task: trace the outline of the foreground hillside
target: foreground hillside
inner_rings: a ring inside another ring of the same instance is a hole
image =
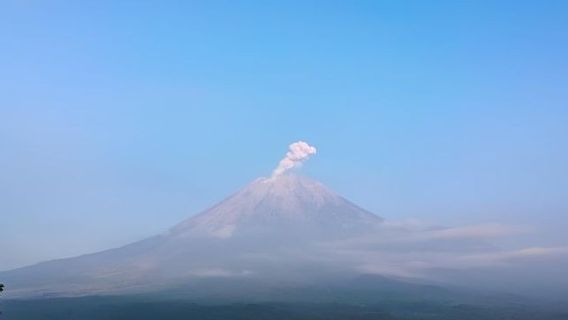
[[[240,319],[269,320],[367,319],[416,320],[553,320],[568,319],[568,308],[560,303],[543,303],[515,295],[496,293],[491,294],[425,284],[405,282],[382,277],[368,276],[344,281],[307,286],[290,287],[255,284],[245,281],[208,281],[200,285],[186,286],[143,294],[93,296],[11,300],[0,301],[0,310],[4,311],[5,319],[14,320],[130,320],[161,319],[236,320]]]
[[[234,303],[221,305],[199,304],[177,300],[148,301],[142,298],[128,297],[84,297],[80,298],[65,298],[3,302],[4,318],[12,320],[72,320],[76,319],[87,320],[151,320],[160,319],[179,320],[184,319],[217,320],[221,319],[242,320],[248,319],[255,320],[290,320],[347,319],[424,320],[428,319],[437,320],[505,320],[509,319],[522,320],[555,320],[568,319],[568,312],[556,311],[544,311],[537,307],[529,307],[521,305],[493,306],[406,301],[392,301],[370,304],[316,303]]]

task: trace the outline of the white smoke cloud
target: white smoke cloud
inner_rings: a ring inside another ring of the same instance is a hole
[[[303,141],[299,141],[293,143],[289,145],[289,150],[284,158],[280,161],[278,166],[274,170],[272,174],[272,178],[278,176],[293,168],[301,165],[305,161],[310,158],[311,155],[316,154],[317,150],[316,148]]]

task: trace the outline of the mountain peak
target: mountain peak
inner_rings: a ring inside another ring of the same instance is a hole
[[[244,192],[261,195],[265,198],[270,197],[280,198],[286,201],[292,201],[302,199],[316,203],[323,203],[327,201],[333,200],[339,196],[330,190],[321,183],[315,180],[302,176],[289,174],[285,174],[274,177],[264,178],[259,178],[254,181],[243,189]]]
[[[377,216],[357,206],[330,190],[318,181],[303,176],[288,174],[267,178],[263,177],[255,180],[225,200],[205,211],[179,224],[170,231],[173,236],[206,235],[219,238],[229,238],[235,234],[253,230],[257,231],[262,230],[273,232],[284,231],[288,232],[292,230],[296,232],[305,231],[312,233],[320,233],[327,229],[331,232],[339,232],[376,224],[382,220]]]

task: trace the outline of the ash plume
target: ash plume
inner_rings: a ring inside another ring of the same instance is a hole
[[[311,157],[311,155],[316,154],[317,150],[314,146],[311,146],[307,143],[303,141],[298,141],[289,145],[289,150],[279,164],[274,170],[271,177],[276,177],[282,174],[291,169],[299,166],[305,161]]]

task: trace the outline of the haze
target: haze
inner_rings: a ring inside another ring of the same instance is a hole
[[[314,177],[357,204],[387,220],[389,225],[407,228],[445,227],[444,231],[427,237],[450,239],[466,236],[501,247],[507,260],[535,258],[528,262],[536,276],[523,283],[521,289],[530,288],[533,283],[556,284],[555,291],[567,288],[563,271],[550,266],[566,266],[568,177],[568,92],[568,23],[565,2],[434,3],[361,1],[353,3],[290,2],[278,4],[219,2],[159,5],[147,3],[47,3],[14,1],[0,4],[0,33],[3,45],[0,54],[0,226],[0,270],[7,270],[42,261],[99,251],[154,236],[212,205],[259,176],[270,176],[291,143],[302,139],[319,148],[300,173]],[[460,262],[468,267],[500,262],[503,257],[483,252]],[[507,284],[526,275],[526,269],[516,268]],[[463,268],[450,258],[442,261]]]

